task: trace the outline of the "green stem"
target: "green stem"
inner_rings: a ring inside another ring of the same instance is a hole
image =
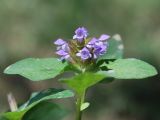
[[[84,102],[85,96],[85,90],[84,93],[80,95],[77,96],[76,109],[76,120],[82,120],[82,115],[81,106]]]

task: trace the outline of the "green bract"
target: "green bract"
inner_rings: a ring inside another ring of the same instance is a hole
[[[70,87],[76,91],[79,95],[82,95],[86,90],[88,88],[94,85],[105,78],[106,76],[105,74],[101,74],[89,73],[82,73],[84,74],[80,74],[68,79],[66,79],[60,80],[65,83]]]

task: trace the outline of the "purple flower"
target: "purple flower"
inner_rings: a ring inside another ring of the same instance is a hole
[[[69,47],[67,42],[61,39],[57,39],[54,43],[56,46],[57,44],[57,49],[56,54],[60,56],[61,56],[61,60],[65,60],[63,59],[68,60],[70,58],[69,51]]]
[[[95,59],[101,55],[105,54],[107,50],[107,45],[105,44],[98,44],[100,45],[95,45],[94,48],[93,53],[94,59]]]
[[[61,56],[60,60],[65,60],[63,59],[67,60],[71,57],[70,56],[67,52],[63,50],[60,50],[55,53],[60,56]]]
[[[58,50],[56,53],[57,55],[64,56],[68,55],[68,53],[66,51],[62,50]]]
[[[107,35],[104,34],[102,35],[97,39],[98,38],[93,38],[87,43],[86,47],[92,50],[94,60],[95,59],[96,59],[101,55],[105,54],[107,50],[107,43],[106,39],[107,41],[110,37]]]
[[[86,46],[89,48],[93,48],[95,44],[95,43],[99,41],[98,39],[94,37],[94,38],[91,39]]]
[[[111,37],[109,35],[103,34],[98,38],[100,41],[105,41],[109,39]]]
[[[56,45],[60,45],[60,46],[66,43],[67,42],[61,39],[57,39],[54,43]]]
[[[85,47],[77,53],[76,56],[81,57],[82,60],[86,60],[92,57],[92,56],[89,50]]]
[[[77,39],[80,43],[81,42],[85,39],[86,39],[87,35],[88,37],[88,32],[86,28],[82,27],[78,27],[80,28],[76,29],[75,34],[73,37],[73,39]]]

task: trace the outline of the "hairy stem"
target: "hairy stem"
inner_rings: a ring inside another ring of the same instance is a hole
[[[76,120],[82,120],[82,115],[81,106],[84,102],[85,96],[85,92],[83,92],[83,94],[77,96],[76,109]]]

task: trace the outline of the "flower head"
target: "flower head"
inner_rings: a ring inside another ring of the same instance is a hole
[[[88,37],[88,32],[86,28],[82,27],[79,27],[79,28],[75,30],[75,36],[74,34],[73,39],[77,39],[80,43],[81,42],[85,39],[86,39],[87,35]]]
[[[85,65],[85,64],[89,65],[87,64],[94,63],[96,59],[97,60],[99,56],[104,55],[107,51],[108,45],[107,41],[110,37],[109,35],[103,34],[98,38],[94,37],[90,38],[92,39],[87,39],[88,35],[88,31],[83,27],[79,27],[79,28],[75,30],[75,34],[72,38],[76,40],[72,40],[69,42],[68,43],[62,39],[57,39],[54,43],[56,46],[57,44],[57,49],[56,54],[60,56],[61,58],[61,60],[66,60],[75,64],[75,63],[80,65],[81,66]]]

